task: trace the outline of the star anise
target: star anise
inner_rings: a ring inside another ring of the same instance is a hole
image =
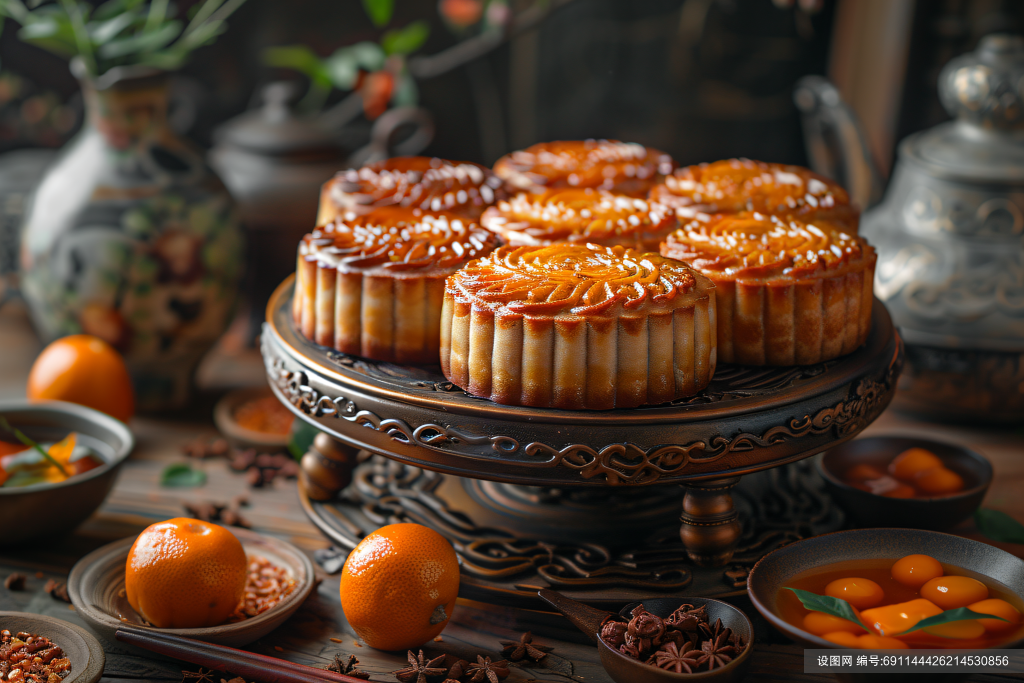
[[[701,650],[696,650],[691,642],[687,642],[680,647],[674,642],[666,642],[653,656],[653,664],[659,668],[677,673],[694,673],[703,662],[706,655]]]
[[[441,683],[460,683],[466,671],[466,667],[470,664],[465,660],[457,659],[448,670],[445,680]]]
[[[473,683],[481,683],[486,680],[490,683],[498,683],[499,680],[509,675],[509,669],[507,661],[501,660],[492,662],[490,656],[477,655],[477,662],[468,664],[465,669],[465,674],[469,676],[469,680]]]
[[[709,671],[724,666],[733,660],[738,653],[737,648],[729,642],[732,635],[731,629],[726,628],[720,632],[718,636],[714,639],[705,640],[702,644],[702,651],[704,655],[704,663],[706,663]]]
[[[364,680],[368,680],[371,675],[356,668],[359,662],[355,656],[350,654],[346,660],[343,660],[341,652],[334,655],[334,661],[325,667],[326,670],[335,672]]]
[[[725,630],[721,620],[719,617],[713,625],[705,622],[698,626],[698,632],[702,641],[707,640],[715,640]]]
[[[615,650],[624,644],[628,625],[624,622],[608,620],[602,626],[600,633],[601,639]]]
[[[428,661],[420,649],[418,656],[414,655],[413,651],[409,649],[407,657],[410,664],[408,668],[393,672],[396,678],[403,683],[428,683],[428,679],[446,675],[447,669],[440,664],[444,661],[444,654]]]
[[[215,683],[215,679],[212,677],[213,673],[213,670],[206,670],[206,672],[201,666],[198,672],[186,671],[182,671],[183,676],[182,683],[186,681],[191,681],[195,683]]]
[[[532,644],[532,633],[528,631],[522,634],[518,641],[499,641],[503,647],[502,655],[511,661],[516,662],[528,658],[534,661],[539,661],[545,657],[553,648],[548,646]]]

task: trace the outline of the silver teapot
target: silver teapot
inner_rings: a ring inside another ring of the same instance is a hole
[[[995,33],[984,38],[976,51],[951,60],[942,70],[938,84],[941,101],[954,120],[908,137],[899,144],[897,163],[883,201],[863,214],[860,231],[879,251],[874,294],[886,304],[907,345],[907,360],[897,396],[897,407],[937,418],[1024,423],[1024,37]],[[803,114],[813,164],[823,172],[850,181],[855,199],[869,207],[877,183],[872,177],[872,166],[854,119],[831,85],[820,79],[800,82],[795,99]]]

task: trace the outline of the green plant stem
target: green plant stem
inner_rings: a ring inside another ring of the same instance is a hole
[[[168,5],[168,0],[152,0],[146,22],[143,31],[148,32],[155,30],[165,21]]]
[[[97,65],[93,53],[92,46],[79,5],[75,0],[59,0],[70,20],[79,54],[84,62],[88,73],[93,76],[97,75]]]
[[[28,437],[22,432],[10,424],[5,417],[0,416],[0,425],[6,430],[12,433],[21,443],[34,449],[53,465],[66,477],[71,477],[61,463],[54,458],[37,443]]]
[[[190,22],[183,33],[183,37],[189,34],[205,22],[208,17],[223,3],[223,0],[206,0],[199,8],[195,15]]]

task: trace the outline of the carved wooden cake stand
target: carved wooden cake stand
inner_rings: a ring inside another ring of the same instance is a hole
[[[590,603],[617,604],[655,591],[708,596],[741,592],[748,567],[767,551],[793,540],[838,528],[843,521],[805,462],[787,466],[857,435],[890,403],[903,361],[903,346],[883,305],[875,301],[872,332],[865,346],[846,357],[813,366],[766,368],[720,365],[710,386],[699,395],[660,406],[590,412],[499,405],[469,395],[447,382],[437,367],[409,367],[357,358],[314,344],[296,331],[290,316],[293,278],[287,279],[270,299],[261,345],[270,384],[283,403],[322,431],[303,460],[299,494],[312,521],[337,545],[351,549],[363,535],[383,524],[409,520],[432,526],[453,542],[463,564],[462,597],[521,606],[534,601],[537,588],[554,586]]]

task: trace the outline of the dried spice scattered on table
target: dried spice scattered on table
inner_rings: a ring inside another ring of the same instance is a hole
[[[326,670],[350,676],[359,679],[368,680],[371,675],[356,668],[359,662],[357,658],[353,655],[349,654],[346,660],[341,653],[334,654],[334,661],[325,667]]]
[[[663,620],[649,612],[641,604],[632,610],[629,621],[612,616],[601,625],[600,636],[604,642],[621,653],[650,665],[678,673],[694,673],[718,669],[734,660],[747,646],[742,637],[723,625],[720,618],[712,625],[708,621],[706,608],[684,604]]]
[[[472,683],[482,683],[487,680],[490,683],[496,683],[509,675],[509,671],[508,662],[504,660],[492,661],[489,656],[477,655],[477,662],[468,664],[465,669],[465,673],[469,678]]]
[[[14,591],[21,591],[25,589],[26,582],[27,578],[25,574],[14,572],[7,577],[4,582],[4,586],[7,590]]]
[[[21,681],[28,683],[58,683],[71,672],[71,664],[61,648],[46,637],[24,632],[13,634],[5,628],[0,634],[0,670],[4,680]]]
[[[392,673],[402,683],[428,683],[432,679],[447,674],[447,669],[441,665],[446,657],[442,655],[427,661],[422,650],[416,656],[410,649],[407,656],[410,666]]]
[[[66,583],[64,582],[59,582],[51,579],[47,581],[44,587],[44,592],[48,593],[52,598],[70,603],[71,601],[68,595]]]
[[[240,507],[248,505],[248,500],[243,497],[237,497],[228,504],[206,501],[202,501],[184,504],[185,511],[194,518],[209,522],[218,522],[226,525],[247,528],[251,528],[251,523],[240,513]]]
[[[545,657],[554,648],[547,646],[532,643],[533,638],[532,633],[528,631],[520,636],[518,641],[509,641],[503,640],[498,642],[503,646],[502,655],[510,661],[515,662],[528,658],[534,661],[539,661]]]
[[[247,483],[253,487],[260,487],[270,483],[277,478],[296,478],[300,470],[298,464],[290,455],[282,453],[260,453],[251,448],[232,448],[224,438],[211,440],[196,439],[183,446],[183,452],[190,457],[203,459],[223,457],[227,459],[232,470],[245,473]]]
[[[183,676],[182,683],[216,683],[213,677],[214,670],[204,670],[201,666],[199,671],[195,672],[183,670],[182,672]]]
[[[444,683],[448,683],[452,681],[458,682],[462,681],[463,677],[466,673],[466,667],[468,667],[469,663],[468,661],[456,658],[456,660],[448,669]]]

